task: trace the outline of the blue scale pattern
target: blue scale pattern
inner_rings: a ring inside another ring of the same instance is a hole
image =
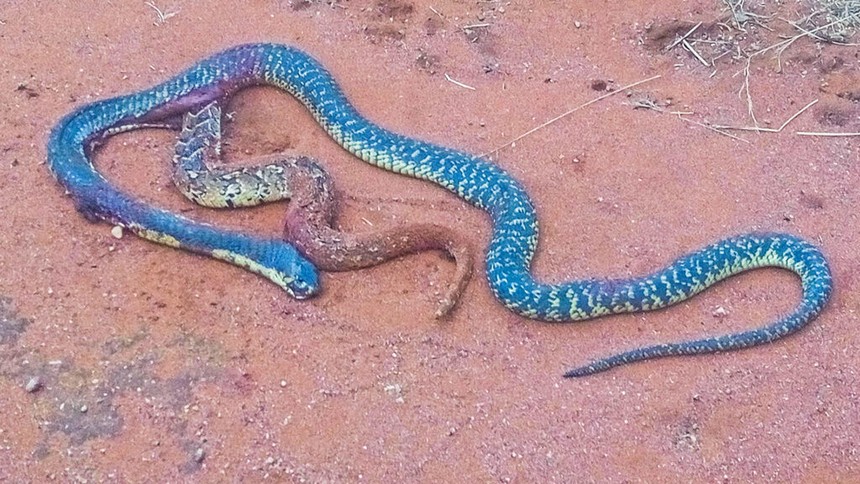
[[[801,279],[804,297],[792,313],[766,326],[737,334],[635,349],[569,371],[565,376],[576,377],[596,373],[619,365],[652,358],[733,350],[766,343],[797,331],[818,315],[833,291],[831,273],[823,253],[814,245],[794,235],[772,233],[743,235],[720,241],[683,257],[663,269],[643,277],[619,280],[579,280],[558,284],[543,284],[531,277],[530,266],[538,241],[537,213],[525,189],[501,168],[471,154],[395,134],[365,119],[356,111],[325,68],[301,50],[276,44],[249,44],[226,50],[196,64],[178,76],[148,90],[84,106],[64,118],[51,133],[48,149],[48,165],[85,215],[123,225],[149,239],[227,260],[262,274],[298,296],[309,296],[318,290],[317,272],[288,245],[278,241],[258,239],[208,226],[150,207],[116,190],[97,173],[86,155],[88,143],[118,126],[152,122],[183,114],[249,85],[267,84],[279,87],[299,99],[335,141],[362,160],[387,170],[437,183],[490,214],[493,221],[493,237],[487,251],[487,278],[496,297],[512,310],[531,319],[559,322],[577,321],[609,314],[655,310],[682,301],[733,275],[758,267],[779,267],[795,272]]]

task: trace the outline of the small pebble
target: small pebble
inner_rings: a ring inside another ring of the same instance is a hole
[[[203,448],[201,448],[203,447],[199,448],[195,451],[194,458],[195,462],[200,463],[205,459],[205,452]]]
[[[727,316],[728,315],[728,311],[723,307],[722,306],[718,306],[712,313],[713,316],[718,318]]]
[[[82,405],[79,410],[80,410],[81,413],[86,413],[88,410],[88,406],[86,405]]]
[[[115,238],[120,240],[123,236],[123,230],[122,226],[116,225],[114,226],[113,226],[111,230],[111,235]]]
[[[25,384],[25,390],[29,393],[34,393],[38,391],[42,388],[42,383],[39,377],[33,377]]]
[[[574,24],[575,28],[581,28],[581,22],[577,21],[575,21]]]

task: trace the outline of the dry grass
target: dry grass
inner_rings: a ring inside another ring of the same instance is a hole
[[[813,30],[824,26],[828,26],[818,31],[814,38],[819,40],[836,44],[849,44],[860,29],[860,0],[816,0],[812,2],[814,10],[807,16],[793,23],[798,29]]]
[[[733,75],[741,78],[738,94],[746,103],[751,126],[719,126],[721,135],[727,129],[763,132],[781,132],[784,127],[777,129],[760,127],[755,114],[753,95],[750,88],[751,64],[755,58],[770,58],[776,62],[776,72],[782,72],[782,56],[798,40],[804,39],[841,46],[858,46],[860,43],[852,43],[860,30],[860,0],[807,0],[799,5],[801,14],[787,6],[761,0],[720,0],[723,5],[723,17],[710,22],[700,22],[683,35],[677,35],[675,41],[667,46],[666,51],[680,46],[702,64],[714,69],[710,76],[716,75],[721,64],[739,64],[743,67]],[[791,35],[778,34],[778,30],[784,31],[786,23],[796,32]],[[726,61],[716,62],[726,56]]]

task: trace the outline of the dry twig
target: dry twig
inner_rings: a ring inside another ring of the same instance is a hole
[[[691,112],[669,111],[657,105],[654,101],[648,99],[646,100],[639,100],[631,104],[635,108],[642,108],[652,110],[658,113],[676,115],[680,120],[715,132],[719,134],[745,143],[749,143],[749,141],[721,130],[716,127],[683,117],[686,115],[694,114]]]
[[[818,99],[812,101],[790,117],[778,128],[762,128],[757,125],[753,126],[735,126],[719,125],[713,127],[718,129],[735,130],[747,131],[762,132],[779,133],[790,123],[808,109],[818,102]]]
[[[173,17],[179,13],[179,9],[175,10],[171,10],[165,11],[161,10],[153,1],[148,1],[144,4],[151,8],[156,12],[157,18],[153,25],[161,25],[165,23],[169,18]]]
[[[661,77],[661,75],[657,75],[641,80],[625,86],[613,91],[600,96],[569,110],[564,113],[553,118],[531,129],[515,138],[496,148],[478,156],[485,157],[495,153],[506,147],[510,146],[527,136],[581,109],[606,98],[610,97],[639,85],[652,81]]]
[[[827,137],[851,137],[860,136],[860,132],[795,132],[796,135],[806,136]]]
[[[452,78],[446,73],[444,75],[447,81],[448,81],[460,87],[462,87],[471,90],[476,90],[476,88],[458,81]]]

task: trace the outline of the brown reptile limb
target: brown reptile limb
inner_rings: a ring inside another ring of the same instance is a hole
[[[307,157],[272,155],[254,160],[249,166],[233,169],[213,166],[220,160],[220,108],[212,103],[199,112],[186,115],[174,158],[173,181],[184,195],[200,205],[219,208],[252,206],[279,200],[289,200],[283,237],[321,270],[334,272],[354,270],[373,266],[403,255],[428,250],[440,250],[451,256],[456,264],[456,271],[436,310],[436,317],[444,317],[455,307],[470,278],[473,264],[472,253],[467,243],[451,229],[433,224],[413,224],[370,232],[346,233],[333,228],[337,205],[332,179],[317,162]]]

